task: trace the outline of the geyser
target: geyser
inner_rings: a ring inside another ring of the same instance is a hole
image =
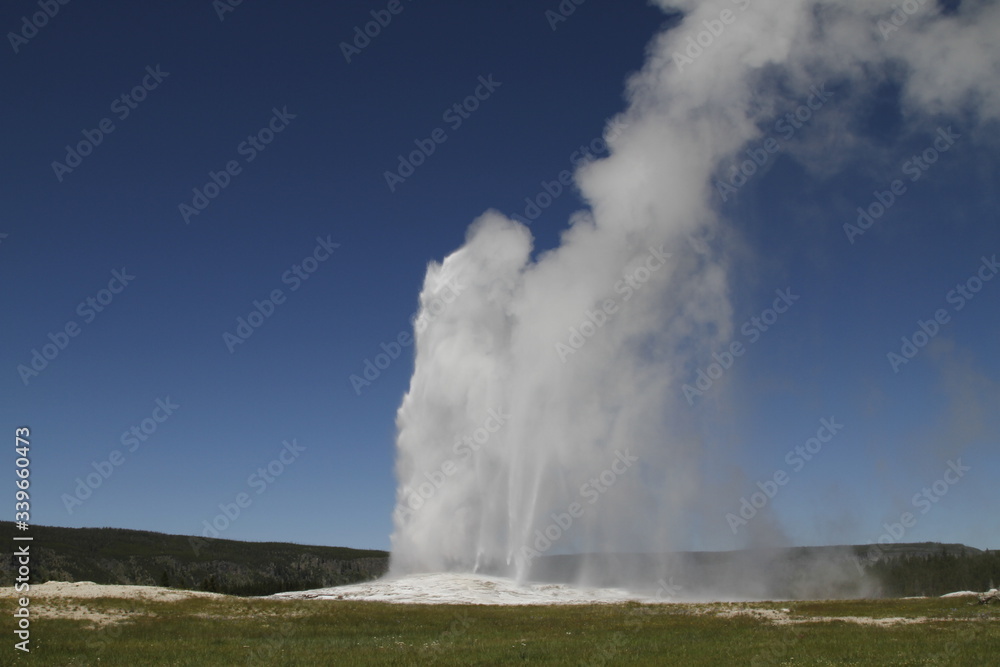
[[[416,332],[414,375],[398,413],[398,490],[392,550],[393,573],[471,571],[530,578],[540,558],[566,554],[657,553],[695,547],[703,531],[726,531],[699,437],[699,412],[686,399],[680,387],[732,340],[729,253],[738,244],[737,225],[723,225],[718,215],[715,183],[731,181],[722,168],[765,140],[763,127],[799,108],[817,86],[826,85],[823,114],[840,120],[888,79],[899,85],[904,116],[914,127],[958,110],[982,123],[997,119],[1000,102],[994,41],[1000,30],[1000,5],[988,3],[902,3],[906,20],[896,26],[897,0],[694,0],[657,2],[665,9],[685,12],[681,22],[652,41],[645,67],[627,82],[629,104],[607,136],[609,156],[581,166],[574,177],[588,208],[572,216],[558,246],[534,256],[529,229],[490,210],[470,225],[464,246],[427,269]],[[816,151],[790,144],[784,150],[806,166],[828,171],[839,161],[834,141],[819,163]],[[751,173],[769,168],[772,159],[746,166]],[[826,127],[849,131],[832,119]]]

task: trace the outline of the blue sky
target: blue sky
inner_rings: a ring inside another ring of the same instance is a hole
[[[469,223],[489,208],[516,215],[566,168],[625,106],[624,79],[642,66],[648,41],[677,20],[640,1],[585,3],[554,27],[546,13],[559,3],[403,3],[387,25],[348,61],[341,46],[388,3],[241,4],[220,17],[212,2],[67,4],[29,39],[8,45],[0,61],[7,89],[0,269],[4,307],[2,424],[32,428],[32,522],[52,526],[111,526],[194,535],[247,494],[220,537],[387,549],[392,528],[395,414],[414,368],[411,345],[358,392],[350,379],[410,328],[426,266],[461,246]],[[787,464],[785,454],[814,436],[822,418],[835,418],[845,426],[767,505],[791,544],[871,543],[958,459],[970,468],[908,532],[905,541],[934,540],[1000,549],[998,495],[1000,280],[989,281],[960,309],[951,291],[973,279],[1000,251],[997,211],[997,125],[945,114],[914,128],[900,112],[899,91],[889,81],[855,104],[839,104],[858,92],[843,85],[790,137],[770,121],[761,131],[782,144],[736,194],[715,202],[728,227],[729,273],[734,337],[747,347],[720,382],[698,397],[706,442],[724,445],[732,458],[704,460],[706,478],[732,480],[720,506],[735,508]],[[576,192],[564,192],[530,225],[537,251],[555,247],[571,213],[585,205]],[[895,372],[887,357],[940,309],[948,316],[926,348]],[[907,188],[853,244],[843,228],[899,178]],[[762,314],[785,288],[800,298],[755,340],[741,333],[743,323]],[[391,190],[384,174],[440,129],[433,154]],[[745,545],[716,511],[691,549]],[[281,293],[253,334],[237,345],[223,338],[278,289]],[[18,31],[39,6],[18,0],[0,11],[3,32]],[[954,138],[927,169],[914,171],[912,159],[935,145],[939,129]],[[181,204],[193,206],[213,176],[224,185],[197,215],[184,215]],[[71,171],[52,166],[80,143],[96,143]],[[61,347],[36,374],[23,371],[46,345]],[[475,111],[445,114],[479,90]],[[808,102],[808,88],[786,96]]]

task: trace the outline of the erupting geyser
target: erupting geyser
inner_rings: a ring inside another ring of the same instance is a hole
[[[797,108],[816,86],[827,86],[830,109],[822,135],[849,134],[850,107],[891,76],[901,86],[903,110],[913,122],[960,108],[986,120],[997,118],[1000,99],[992,42],[1000,32],[1000,5],[968,2],[944,11],[930,1],[902,3],[907,21],[893,23],[897,0],[684,0],[656,0],[666,10],[677,7],[686,13],[682,21],[653,40],[645,67],[627,85],[629,104],[607,138],[610,156],[580,167],[575,180],[589,208],[572,217],[558,247],[533,257],[530,230],[492,210],[471,224],[465,245],[428,270],[420,300],[414,375],[398,414],[398,492],[392,552],[393,573],[474,571],[528,578],[539,555],[659,552],[693,547],[702,531],[725,532],[699,445],[697,414],[679,388],[731,339],[728,254],[734,233],[718,221],[716,182],[730,182],[728,168],[748,158],[775,117]],[[798,149],[791,143],[782,152],[808,165],[822,151]],[[832,163],[851,143],[829,141],[823,159]],[[888,25],[906,34],[886,34]]]

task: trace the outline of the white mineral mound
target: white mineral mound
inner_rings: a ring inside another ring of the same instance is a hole
[[[333,599],[418,604],[546,605],[565,604],[618,603],[628,601],[655,602],[650,598],[643,598],[621,589],[593,589],[577,588],[562,584],[519,584],[510,579],[475,574],[457,573],[435,573],[414,575],[393,579],[382,579],[365,583],[304,591],[280,593],[270,597],[289,599]]]
[[[973,591],[957,591],[941,595],[942,598],[962,597],[975,596],[979,594]]]

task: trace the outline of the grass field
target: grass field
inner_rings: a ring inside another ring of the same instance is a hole
[[[0,650],[0,664],[73,665],[402,665],[432,664],[451,665],[545,664],[558,665],[995,665],[1000,654],[1000,605],[976,605],[973,598],[753,603],[504,607],[500,606],[423,606],[320,600],[275,600],[217,596],[168,601],[114,598],[32,598],[31,655],[13,649],[13,634],[7,631],[8,645]],[[6,597],[0,603],[10,629],[15,601]]]

